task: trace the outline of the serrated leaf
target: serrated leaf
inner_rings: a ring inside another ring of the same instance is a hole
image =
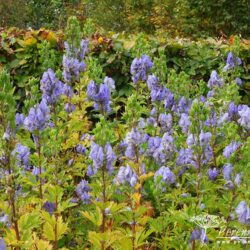
[[[44,231],[43,233],[45,237],[49,240],[54,241],[55,239],[54,227],[53,224],[48,223],[50,222],[46,222],[44,225]]]
[[[23,231],[30,230],[39,226],[40,224],[40,219],[38,214],[36,213],[29,213],[22,215],[19,220],[19,222],[20,230]]]
[[[57,222],[57,239],[60,240],[63,235],[64,234],[65,234],[68,228],[66,223],[64,223],[62,217],[60,217],[62,216],[58,217]]]
[[[94,213],[86,211],[82,212],[82,215],[93,223],[95,226],[100,227],[102,223],[102,215],[101,211],[99,207],[96,207],[96,212]]]

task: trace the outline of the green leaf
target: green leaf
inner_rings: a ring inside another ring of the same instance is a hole
[[[38,213],[28,213],[23,215],[22,215],[19,220],[19,222],[20,230],[23,231],[30,230],[38,227],[41,223],[40,218]]]
[[[68,228],[66,223],[64,223],[61,216],[59,217],[58,217],[56,225],[57,227],[57,240],[60,240],[63,235],[64,234],[65,234]]]
[[[93,211],[93,213],[91,212],[86,211],[82,212],[82,215],[93,223],[95,226],[100,227],[102,224],[102,216],[101,209],[97,207],[96,208],[95,214]]]

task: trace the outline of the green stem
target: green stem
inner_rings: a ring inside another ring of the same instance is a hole
[[[103,200],[103,204],[107,203],[106,202],[106,186],[105,173],[105,169],[103,165],[102,167],[102,178],[103,188],[102,192]],[[104,233],[105,233],[105,227],[106,219],[105,210],[103,207],[102,214],[102,223],[101,232]],[[103,239],[102,244],[102,250],[106,249],[105,248],[105,242]]]
[[[233,193],[232,199],[229,205],[229,213],[226,219],[226,228],[224,232],[224,235],[226,238],[227,234],[229,228],[228,225],[230,217],[231,211],[233,207],[233,203],[237,196],[234,190]]]
[[[58,215],[57,210],[58,204],[57,195],[56,197],[56,203],[55,208],[56,206],[55,211],[55,217],[56,221],[54,230],[55,238],[53,249],[53,250],[57,250],[58,248],[58,225],[57,227],[58,219]]]
[[[198,168],[197,171],[197,180],[196,191],[197,199],[195,207],[195,212],[197,212],[197,208],[199,203],[200,195],[200,181],[201,165],[201,157],[199,154],[197,161]]]
[[[11,206],[12,214],[11,220],[13,224],[16,237],[16,238],[19,243],[20,239],[20,233],[18,224],[16,208],[15,199],[15,192],[16,188],[14,179],[12,175],[11,167],[10,162],[10,150],[8,149],[8,157],[7,163],[8,161],[7,169],[8,167],[9,181],[7,190],[9,190],[9,201]],[[14,248],[17,250],[19,250],[21,249],[19,246]]]
[[[41,151],[40,138],[38,138],[38,153],[39,163],[38,161],[39,167],[39,195],[42,202],[43,198],[43,194],[42,183],[42,176],[41,178],[42,171],[41,156]]]
[[[56,221],[54,229],[55,239],[53,246],[53,250],[57,250],[58,248],[58,214],[58,198],[56,194],[55,206],[55,210],[54,215],[55,213],[55,219]],[[56,159],[58,155],[57,149],[56,147],[56,151],[54,156],[55,168],[55,185],[58,185],[58,175],[59,171],[57,161],[56,163]],[[58,124],[57,113],[56,106],[53,106],[54,120],[55,128],[57,128]],[[57,131],[55,140],[58,141],[58,131]]]

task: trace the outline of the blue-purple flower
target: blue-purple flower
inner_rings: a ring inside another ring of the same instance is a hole
[[[188,114],[189,108],[190,110],[191,102],[191,101],[186,99],[185,97],[181,97],[176,108],[177,110],[175,111],[179,114],[184,113]]]
[[[116,160],[116,155],[113,150],[110,144],[108,143],[106,144],[104,148],[94,142],[92,142],[91,147],[91,151],[89,157],[93,162],[93,166],[89,166],[88,169],[88,175],[90,176],[97,172],[98,169],[104,166],[109,173],[110,175],[113,171],[113,166]]]
[[[85,39],[87,40],[82,39],[80,43],[80,50],[78,54],[78,58],[82,60],[84,59],[86,54],[87,54],[89,50],[88,45],[89,47],[89,40]]]
[[[239,57],[235,57],[232,52],[229,52],[227,58],[226,62],[226,66],[222,69],[225,71],[232,69],[233,69],[237,66],[241,65],[242,63],[241,59]]]
[[[95,99],[97,94],[98,94],[98,85],[96,85],[94,81],[90,81],[87,87],[87,91],[86,93],[88,98],[93,100]]]
[[[134,187],[136,184],[138,180],[138,178],[136,174],[130,166],[125,166],[127,167],[121,166],[114,180],[115,183],[119,184],[123,184],[127,183],[130,184],[131,187]]]
[[[149,136],[142,131],[137,128],[132,128],[131,132],[127,133],[127,134],[124,141],[126,145],[125,156],[129,158],[130,159],[132,159],[138,156],[137,154],[141,154],[143,151],[142,147],[140,146],[148,140]]]
[[[231,163],[230,163],[223,165],[223,173],[224,179],[228,182],[225,185],[226,187],[230,189],[234,189],[236,184],[237,188],[238,187],[240,186],[241,182],[242,173],[238,173],[235,175],[234,176],[234,181],[232,181],[233,173],[233,167]]]
[[[74,162],[74,159],[72,158],[70,159],[69,159],[67,164],[68,166],[72,166]]]
[[[73,90],[68,84],[64,84],[63,89],[63,94],[70,99],[72,98],[74,94]]]
[[[171,134],[165,132],[162,138],[158,137],[150,137],[148,140],[147,156],[148,155],[152,157],[153,157],[156,162],[161,165],[166,163],[166,160],[170,159],[172,157],[176,150],[174,142],[174,140]]]
[[[189,127],[191,124],[190,119],[189,121],[189,117],[186,113],[182,113],[178,124],[180,124],[178,125],[182,128],[182,132],[184,133],[188,133]]]
[[[150,89],[151,93],[150,92],[151,98],[151,99],[153,102],[156,101],[163,101],[165,98],[167,94],[167,90],[164,86],[160,84],[158,78],[153,74],[154,75],[149,75],[147,81],[148,88]]]
[[[212,181],[216,180],[220,172],[219,169],[215,168],[209,168],[208,173],[209,180],[213,180]]]
[[[145,119],[144,118],[140,118],[138,124],[138,129],[144,129],[146,125]]]
[[[80,137],[80,141],[82,141],[86,140],[91,142],[93,140],[93,136],[87,133],[85,133]]]
[[[207,238],[206,233],[204,229],[200,229],[197,227],[196,227],[191,234],[191,236],[189,242],[195,241],[196,240],[200,240],[202,244],[207,243],[208,241],[208,236]]]
[[[40,89],[42,92],[42,98],[46,100],[47,104],[56,104],[59,98],[63,93],[64,87],[63,83],[57,79],[55,74],[53,70],[52,69],[48,69],[48,71],[44,72],[40,83]]]
[[[218,119],[215,111],[213,110],[211,110],[210,113],[209,118],[205,121],[205,125],[211,127],[216,127],[218,124]]]
[[[174,184],[176,179],[174,174],[168,167],[163,166],[155,172],[154,179],[155,182],[159,189],[160,188],[163,192],[165,189],[164,185],[170,185]]]
[[[5,131],[4,132],[2,139],[7,141],[10,140],[11,136],[14,135],[14,134],[10,126],[8,125]]]
[[[173,105],[175,104],[174,95],[169,91],[168,90],[164,101],[164,107],[167,109],[172,110]]]
[[[6,245],[3,237],[2,239],[1,237],[0,242],[0,250],[6,250]]]
[[[214,90],[210,90],[209,92],[208,90],[207,97],[208,98],[209,98],[213,97],[215,93]]]
[[[185,149],[180,149],[179,154],[178,152],[178,156],[176,160],[176,164],[179,166],[184,166],[188,164],[191,164],[193,160],[192,159],[193,155],[193,151],[189,148]]]
[[[103,148],[94,142],[93,141],[91,145],[91,149],[90,153],[89,158],[92,159],[93,163],[93,165],[96,169],[100,169],[98,168],[102,167],[104,159],[104,155]]]
[[[164,155],[163,148],[161,146],[162,139],[160,137],[156,136],[157,137],[151,137],[148,139],[148,143],[147,154],[148,155],[154,158],[155,161],[159,164],[164,164],[166,160],[165,153]]]
[[[213,70],[210,76],[210,78],[207,85],[208,85],[209,88],[213,88],[215,86],[221,87],[223,83],[223,82],[215,70]]]
[[[14,151],[13,152],[16,156],[17,162],[18,160],[18,165],[21,166],[27,166],[29,163],[30,152],[28,147],[26,146],[24,146],[20,143],[19,142],[16,146]]]
[[[9,215],[3,212],[0,214],[0,223],[7,226],[10,224],[10,220]],[[0,249],[1,250],[1,247]]]
[[[64,108],[67,113],[71,113],[75,111],[76,107],[74,104],[70,103],[66,103],[64,107]]]
[[[56,208],[56,204],[52,202],[47,201],[47,202],[44,203],[43,208],[44,209],[51,215],[53,214]]]
[[[95,110],[98,110],[106,113],[111,111],[110,104],[110,88],[108,84],[106,83],[100,84],[99,86],[94,83],[94,81],[92,81],[88,84],[87,91],[87,96],[89,99],[94,101],[94,106]]]
[[[25,119],[24,122],[24,128],[29,131],[32,132],[36,131],[37,130],[44,130],[47,124],[50,117],[50,113],[49,115],[50,110],[45,100],[43,98],[42,100],[35,108],[31,108],[28,115]]]
[[[63,57],[63,72],[62,74],[66,83],[68,83],[75,79],[79,80],[80,73],[84,71],[86,67],[85,63],[83,61],[85,55],[88,51],[88,40],[81,40],[80,47],[81,48],[73,48],[75,47],[69,45],[69,43],[65,42],[64,45],[65,45],[66,53]]]
[[[66,42],[64,42],[64,46],[66,50],[66,55],[70,57],[75,58],[79,60],[83,60],[88,52],[88,50],[89,40],[84,40],[82,39],[80,43],[80,47],[74,47],[74,46],[69,44],[66,40]]]
[[[206,97],[202,95],[200,97],[200,101],[203,103],[207,102],[206,101]]]
[[[65,55],[63,57],[63,72],[62,74],[65,81],[65,82],[70,83],[73,79],[79,80],[80,73],[84,71],[86,67],[85,63],[83,61],[79,61],[79,60],[75,58],[71,58]]]
[[[241,179],[242,175],[241,173],[237,173],[235,176],[234,183],[239,187],[241,183]]]
[[[156,149],[160,147],[161,143],[161,138],[157,136],[155,137],[150,137],[148,140],[148,145],[147,154],[148,152],[150,156],[151,155],[156,151]]]
[[[221,116],[218,121],[218,125],[224,124],[224,123],[229,121],[230,120],[228,112],[224,112],[226,113],[222,113]]]
[[[233,169],[232,164],[226,164],[225,166],[224,164],[223,171],[223,175],[225,180],[230,181],[231,179],[231,177]]]
[[[84,180],[83,180],[77,185],[76,189],[76,193],[77,195],[84,204],[88,204],[90,203],[91,195],[90,197],[89,192],[91,191],[91,187],[90,189],[88,181]]]
[[[198,162],[200,162],[202,164],[207,164],[211,159],[213,155],[213,152],[211,147],[209,144],[212,136],[210,132],[204,132],[202,130],[198,138],[192,134],[189,134],[186,141],[189,149],[191,150],[193,157],[192,155],[191,160],[190,165],[191,163],[194,167],[198,167]],[[196,145],[200,145],[202,152],[201,158],[200,159],[196,158],[200,156],[196,155],[194,149]],[[199,143],[199,144],[196,143],[200,142]]]
[[[158,118],[158,122],[161,128],[161,131],[164,132],[170,131],[172,128],[173,119],[171,114],[169,113],[170,114],[161,113]]]
[[[16,129],[18,129],[23,126],[25,118],[24,114],[16,113],[15,117]]]
[[[224,148],[223,153],[224,157],[228,159],[229,159],[232,154],[239,148],[240,144],[241,143],[237,143],[236,141],[231,142],[228,146],[227,146]]]
[[[115,90],[115,81],[111,78],[106,76],[104,79],[104,85],[105,83],[108,87],[110,91],[110,92],[114,90]]]
[[[105,151],[104,149],[106,156],[106,168],[110,174],[112,173],[114,169],[113,164],[115,163],[116,159],[116,155],[113,150],[110,144],[108,142],[105,146]]]
[[[85,155],[86,153],[86,149],[83,145],[79,144],[76,146],[76,151],[78,154],[82,154]]]
[[[229,106],[228,107],[228,115],[230,120],[233,120],[238,118],[239,117],[238,110],[238,106],[233,103],[235,102],[230,102]]]
[[[87,176],[91,177],[92,176],[96,174],[98,170],[98,169],[93,166],[89,165],[87,169],[87,173],[86,171]]]
[[[158,113],[157,115],[157,110],[155,107],[151,110],[150,115],[151,116],[147,119],[147,123],[150,127],[151,126],[157,127],[157,117]]]
[[[44,168],[41,168],[41,172],[39,168],[34,166],[32,170],[32,174],[38,179],[39,175],[45,172]]]
[[[240,222],[243,224],[250,224],[250,209],[246,202],[245,201],[241,201],[238,205],[236,209],[236,213],[239,221]]]
[[[153,117],[149,117],[147,120],[147,124],[150,126],[157,127],[157,123],[155,118]]]
[[[172,154],[176,151],[176,148],[174,143],[174,139],[172,135],[170,133],[166,132],[166,134],[165,132],[162,138],[161,145],[161,146],[165,155],[166,155],[166,159],[167,159],[171,158]]]
[[[130,72],[132,76],[133,83],[136,84],[139,80],[144,81],[148,80],[147,79],[147,75],[149,72],[149,71],[153,66],[153,64],[149,57],[147,55],[143,55],[139,58],[135,58],[132,63],[131,65]]]
[[[94,106],[95,109],[98,110],[103,110],[103,112],[109,112],[110,110],[110,93],[109,86],[106,84],[101,84],[99,88],[99,91],[96,96],[95,96],[93,100],[95,101]]]
[[[203,150],[202,160],[202,164],[206,164],[211,160],[213,156],[213,152],[211,147],[210,145],[206,145]]]
[[[199,136],[200,145],[203,146],[204,146],[208,145],[211,139],[212,135],[210,132],[208,132],[204,133],[202,130]]]
[[[236,77],[235,81],[238,86],[241,87],[243,83],[241,79],[238,77]]]
[[[247,129],[250,129],[250,108],[246,105],[241,105],[239,108],[239,112],[238,110],[239,116],[240,118],[238,120],[239,124]]]
[[[8,160],[9,161],[6,155],[2,155],[1,157],[0,155],[0,164],[4,165],[8,164]],[[2,174],[0,170],[0,179]]]
[[[187,138],[186,142],[189,148],[190,147],[191,147],[195,145],[197,141],[196,137],[192,134],[189,134]]]

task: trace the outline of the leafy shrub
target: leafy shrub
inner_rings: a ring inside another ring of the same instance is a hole
[[[52,29],[60,29],[65,27],[67,19],[67,17],[73,14],[79,16],[80,20],[85,20],[84,12],[80,4],[82,2],[79,0],[70,0],[66,1],[58,0],[10,0],[6,1],[2,0],[0,2],[0,12],[1,18],[0,27],[13,27],[24,28],[31,27],[37,29],[44,27]]]
[[[91,48],[92,56],[101,66],[105,74],[111,76],[115,79],[119,95],[129,95],[131,88],[127,83],[130,79],[129,67],[134,57],[136,57],[139,50],[138,46],[143,48],[144,52],[154,57],[159,58],[160,61],[165,60],[168,69],[162,70],[161,79],[166,80],[170,69],[174,69],[178,73],[183,72],[190,77],[191,82],[202,79],[208,81],[211,70],[218,67],[224,60],[228,51],[232,50],[235,38],[233,37],[226,43],[219,39],[219,41],[212,39],[195,42],[189,40],[179,39],[171,39],[160,36],[155,38],[141,34],[137,36],[132,36],[114,35],[112,39],[104,36],[98,33],[93,34],[94,27],[92,26],[92,22],[88,22],[84,29],[84,36],[90,38],[92,42]],[[54,67],[61,68],[61,62],[63,51],[63,34],[59,32],[55,33],[49,30],[40,29],[40,31],[11,29],[9,30],[2,30],[0,52],[1,50],[0,62],[10,71],[12,80],[23,98],[25,95],[23,87],[32,88],[29,84],[30,80],[37,86],[40,77],[46,67]],[[249,102],[249,59],[250,61],[249,45],[247,40],[242,40],[238,46],[239,54],[243,61],[242,74],[243,85],[241,91],[245,103]],[[45,46],[46,41],[50,42]],[[49,62],[51,64],[44,67]],[[162,66],[157,66],[158,69]]]
[[[20,27],[25,27],[25,24],[27,20],[27,15],[28,9],[25,0],[11,0],[7,1],[1,0],[0,3],[0,12],[1,18],[0,27],[12,26],[16,26],[17,25]]]
[[[111,3],[111,0],[95,1],[85,1],[86,16],[95,20],[97,25],[107,31],[111,31],[120,32],[124,31],[129,33],[144,32],[153,34],[158,33],[167,34],[171,37],[180,36],[196,38],[214,36],[218,37],[239,34],[246,38],[249,38],[249,31],[248,27],[249,21],[249,14],[250,6],[243,0],[238,1],[222,0],[215,1],[189,0],[184,0],[180,1],[174,0],[164,0],[156,1],[148,0],[126,1],[116,1]]]

